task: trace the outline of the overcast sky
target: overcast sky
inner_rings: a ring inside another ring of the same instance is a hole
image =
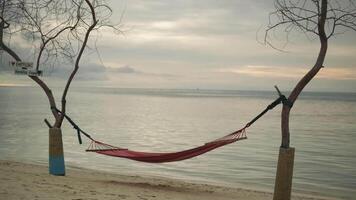
[[[273,90],[273,85],[278,85],[284,90],[291,90],[296,83],[308,69],[312,67],[316,59],[319,47],[317,39],[310,41],[303,37],[296,34],[291,38],[283,53],[259,43],[258,40],[263,40],[264,30],[268,23],[268,15],[273,9],[273,0],[193,0],[137,0],[117,1],[111,0],[110,4],[114,11],[112,22],[118,21],[123,12],[122,27],[125,35],[116,35],[110,31],[102,31],[98,39],[97,45],[102,62],[95,53],[88,54],[85,58],[76,80],[78,84],[83,83],[103,86],[120,87],[178,88],[264,90]],[[356,33],[350,31],[335,38],[331,38],[325,66],[317,77],[311,83],[306,90],[323,91],[349,91],[356,92]],[[0,84],[32,83],[29,79],[1,72]],[[51,75],[59,80],[68,75],[68,70],[64,67],[56,67]],[[281,43],[277,40],[284,37],[276,38],[276,45]]]

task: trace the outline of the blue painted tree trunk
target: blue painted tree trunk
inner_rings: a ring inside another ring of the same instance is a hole
[[[63,148],[62,136],[61,129],[59,128],[50,128],[49,131],[49,173],[53,175],[60,176],[64,176],[65,174],[65,166]]]

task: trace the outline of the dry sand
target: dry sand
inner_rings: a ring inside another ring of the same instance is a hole
[[[67,169],[67,175],[63,177],[48,175],[48,167],[35,164],[28,164],[10,161],[0,161],[0,199],[9,200],[15,200],[22,199],[31,200],[40,199],[91,200],[108,200],[112,199],[133,200],[195,200],[199,199],[214,200],[272,200],[272,194],[264,192],[203,184],[189,183],[177,180],[162,178],[133,176],[107,173],[103,172],[85,169]],[[293,196],[293,200],[315,200],[321,198],[297,196]]]

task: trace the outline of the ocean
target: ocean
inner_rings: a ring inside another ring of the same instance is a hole
[[[273,91],[252,91],[153,89],[93,88],[78,87],[70,90],[67,100],[67,114],[96,139],[117,146],[134,150],[160,152],[178,151],[198,146],[241,128],[279,96]],[[195,158],[179,162],[160,164],[149,164],[84,152],[90,141],[83,138],[83,144],[79,146],[75,130],[66,121],[63,125],[63,136],[66,166],[95,169],[118,173],[166,177],[180,179],[192,182],[200,182],[273,192],[278,153],[281,140],[280,121],[281,105],[274,108],[247,130],[248,139],[236,142]],[[356,93],[329,93],[303,92],[292,109],[290,120],[291,146],[296,148],[293,184],[293,193],[327,196],[342,199],[354,199],[356,195],[356,146]],[[0,87],[0,159],[46,164],[48,159],[48,128],[43,122],[44,118],[53,121],[45,94],[37,87]],[[59,97],[61,90],[54,88],[54,93]]]

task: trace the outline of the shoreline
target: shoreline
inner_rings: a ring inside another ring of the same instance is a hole
[[[53,176],[48,174],[48,167],[40,164],[32,163],[25,163],[14,161],[4,160],[0,160],[0,196],[6,199],[70,199],[74,200],[87,199],[125,199],[129,200],[133,199],[144,200],[182,199],[186,200],[201,199],[203,198],[209,200],[218,199],[224,200],[235,199],[258,200],[273,199],[273,194],[269,192],[215,185],[204,183],[189,182],[175,179],[152,176],[133,175],[113,173],[88,169],[72,166],[68,166],[66,176]],[[331,200],[328,198],[307,195],[292,194],[292,199],[297,200]]]

